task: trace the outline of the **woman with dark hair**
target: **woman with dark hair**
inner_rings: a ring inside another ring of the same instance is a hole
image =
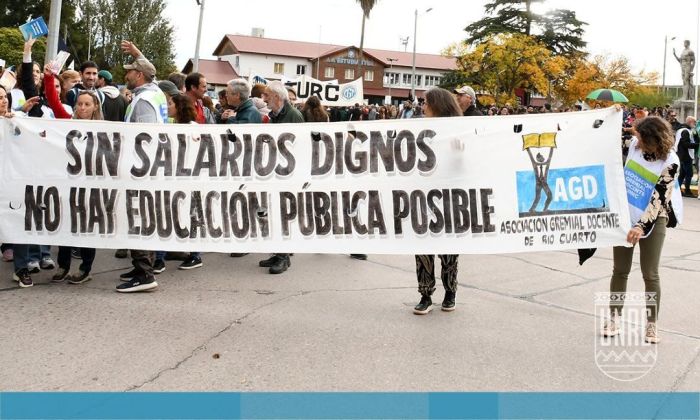
[[[682,203],[679,192],[675,188],[679,165],[679,160],[674,150],[674,138],[672,129],[669,123],[660,117],[650,116],[638,120],[635,125],[636,138],[631,142],[625,168],[625,176],[629,184],[632,179],[636,186],[635,191],[642,190],[637,199],[629,202],[632,226],[627,235],[627,241],[634,246],[639,242],[641,271],[644,280],[647,311],[647,322],[645,336],[645,342],[658,343],[660,339],[656,325],[660,302],[660,289],[659,264],[667,227],[675,227],[682,213]],[[620,334],[619,321],[624,303],[628,276],[631,270],[634,247],[618,246],[613,249],[614,263],[613,272],[610,282],[610,319],[605,322],[602,332],[603,336],[614,336]],[[649,179],[656,179],[655,183]]]
[[[414,314],[423,315],[431,311],[432,301],[431,297],[435,289],[435,255],[415,255],[418,290],[422,297],[420,301],[413,310]],[[457,117],[462,116],[462,112],[453,94],[443,88],[431,88],[426,92],[423,109],[426,118],[443,117]],[[441,278],[445,291],[445,295],[441,307],[443,311],[453,311],[455,307],[455,302],[457,286],[458,255],[439,255],[442,267]]]
[[[193,101],[186,95],[179,94],[168,98],[168,106],[169,116],[175,120],[173,122],[185,124],[190,123],[196,120],[196,112]],[[171,102],[175,112],[171,115]]]
[[[321,105],[321,103],[318,97],[314,95],[308,98],[303,107],[302,112],[303,117],[306,122],[329,122],[329,117],[326,111]]]

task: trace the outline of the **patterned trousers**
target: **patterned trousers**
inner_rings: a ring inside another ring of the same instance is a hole
[[[421,295],[431,296],[435,289],[435,259],[434,255],[416,255],[416,269],[418,284],[418,290]],[[441,276],[443,285],[446,291],[456,293],[457,289],[458,255],[439,255],[442,267]]]

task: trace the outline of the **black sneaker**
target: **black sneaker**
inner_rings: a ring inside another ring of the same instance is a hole
[[[248,253],[230,253],[230,257],[236,258],[241,257],[242,257],[250,254]]]
[[[73,248],[71,251],[71,254],[72,258],[77,259],[82,259],[82,256],[80,250],[78,249]]]
[[[56,283],[61,283],[65,281],[69,275],[69,270],[67,269],[61,268],[59,267],[56,273],[52,276],[51,281],[51,282]]]
[[[73,284],[81,284],[86,282],[92,280],[92,277],[88,274],[90,273],[84,273],[83,271],[79,271],[78,274],[70,276],[68,279],[68,283]]]
[[[135,277],[129,281],[121,284],[116,287],[117,292],[128,293],[133,292],[146,291],[154,289],[158,287],[158,285],[154,278],[147,279],[142,275],[140,275]]]
[[[178,269],[183,270],[187,270],[202,267],[203,264],[201,258],[197,257],[190,257],[181,264],[178,268]]]
[[[165,266],[164,260],[158,259],[154,260],[153,269],[154,274],[159,274],[165,271],[166,267]]]
[[[424,295],[423,295],[419,303],[419,304],[414,307],[413,313],[419,315],[423,315],[428,313],[432,310],[431,305],[432,307],[432,301],[430,296]]]
[[[456,294],[453,292],[446,291],[441,307],[442,311],[447,311],[447,312],[456,310],[455,309],[455,300]]]
[[[357,260],[367,260],[367,254],[350,254],[350,257]]]
[[[127,249],[117,249],[115,253],[115,258],[123,259],[128,257],[128,253]]]
[[[143,273],[135,268],[130,271],[126,273],[121,274],[119,277],[120,279],[129,280]]]
[[[269,267],[269,274],[280,274],[284,272],[289,268],[291,264],[289,255],[285,256],[277,256],[277,259],[273,265]]]
[[[277,255],[273,255],[269,258],[264,260],[259,261],[259,266],[262,267],[272,267],[277,261],[280,257],[277,256]]]
[[[274,254],[269,258],[268,259],[259,261],[259,266],[268,268],[278,263],[278,259],[285,258],[285,256],[282,256]],[[288,254],[286,257],[287,260],[288,266],[291,266],[291,261],[290,256],[295,255],[293,254]]]
[[[13,280],[18,282],[21,288],[27,288],[33,286],[33,282],[29,274],[29,269],[23,268],[13,274]]]

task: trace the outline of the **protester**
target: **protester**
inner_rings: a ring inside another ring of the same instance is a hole
[[[212,124],[216,123],[214,114],[204,105],[203,100],[207,91],[207,82],[204,76],[200,73],[195,72],[188,75],[185,80],[185,84],[186,94],[191,98],[195,106],[197,114],[196,122],[200,124]]]
[[[415,255],[418,290],[421,295],[420,301],[413,310],[414,314],[423,315],[431,311],[432,303],[431,297],[435,289],[435,255]],[[464,115],[459,104],[453,95],[447,90],[440,88],[431,88],[426,92],[424,111],[426,117],[451,117]],[[457,288],[458,255],[439,255],[442,267],[441,277],[445,293],[441,307],[443,311],[454,311]]]
[[[261,115],[262,123],[269,123],[270,121],[269,115],[271,111],[270,110],[265,102],[262,98],[254,97],[250,97],[257,110],[260,115]]]
[[[187,76],[185,74],[178,72],[173,72],[168,75],[168,80],[174,84],[181,93],[185,93],[186,92],[185,85],[185,81]]]
[[[630,205],[633,225],[627,235],[627,242],[633,245],[640,244],[640,262],[647,300],[647,323],[644,341],[651,343],[658,343],[660,339],[656,324],[660,305],[661,290],[660,289],[659,264],[667,227],[674,227],[678,224],[674,209],[679,209],[682,203],[672,198],[679,166],[678,156],[673,152],[674,140],[670,124],[659,117],[651,116],[642,119],[636,123],[635,130],[637,137],[631,144],[628,156],[628,162],[632,161],[649,173],[659,176],[646,209],[637,211],[635,206]],[[614,265],[610,285],[611,296],[618,296],[620,299],[610,299],[610,319],[605,322],[602,334],[606,336],[618,335],[620,331],[619,327],[629,273],[631,269],[634,247],[617,246],[613,250]]]
[[[306,122],[327,122],[330,120],[328,115],[325,110],[321,105],[321,103],[318,97],[314,95],[307,99],[302,110],[302,114]]]
[[[262,123],[262,118],[260,113],[250,97],[251,88],[247,80],[240,78],[230,80],[227,84],[225,91],[227,104],[235,110],[235,116],[232,112],[225,122],[233,124]]]
[[[102,94],[102,109],[105,121],[124,121],[126,110],[128,103],[120,93],[118,89],[112,82],[112,77],[111,73],[105,70],[100,70],[98,73],[98,80],[96,84],[98,88],[98,92]]]
[[[477,103],[476,96],[474,89],[469,86],[463,86],[454,90],[454,92],[457,96],[457,101],[460,108],[463,116],[481,116],[482,114],[476,107]]]
[[[76,84],[66,94],[66,103],[72,108],[74,108],[77,100],[78,93],[83,90],[96,91],[99,68],[95,62],[91,61],[87,61],[82,63],[80,67],[81,83]],[[101,104],[103,102],[104,96],[101,92],[96,92]]]
[[[74,70],[67,70],[62,73],[58,76],[61,82],[61,93],[60,98],[62,102],[67,104],[66,94],[77,84],[80,83],[80,73]]]
[[[263,94],[263,99],[268,105],[271,110],[270,119],[272,123],[300,123],[304,122],[303,116],[297,109],[293,107],[289,101],[288,93],[284,85],[278,81],[272,81],[266,88]],[[265,260],[259,262],[259,267],[268,267],[271,274],[279,274],[284,272],[290,267],[291,263],[290,255],[286,253],[277,253]]]
[[[167,99],[168,109],[168,122],[184,124],[196,123],[197,114],[193,103],[189,96],[181,93],[173,82],[166,80],[158,82],[158,86],[165,95]],[[186,270],[202,267],[201,252],[190,252],[177,269]],[[166,251],[156,251],[153,266],[153,270],[154,274],[159,274],[165,271],[166,267],[165,262]]]
[[[697,133],[695,132],[696,120],[692,116],[688,116],[685,123],[678,131],[676,135],[678,143],[677,146],[677,154],[680,161],[680,174],[678,179],[679,187],[684,185],[684,189],[682,195],[688,197],[693,197],[690,188],[691,182],[693,175],[693,160],[699,145]]]
[[[143,55],[134,44],[128,41],[122,41],[121,47],[124,52],[129,54],[135,59],[132,63],[123,66],[127,71],[125,77],[127,84],[127,88],[133,92],[133,99],[126,111],[125,122],[150,123],[166,123],[168,118],[167,99],[154,81],[156,69]],[[134,269],[119,276],[126,281],[116,287],[118,292],[133,292],[151,290],[158,286],[153,273],[153,251],[132,250],[131,255]]]
[[[47,64],[44,71],[44,83],[46,87],[46,92],[47,100],[55,116],[60,119],[101,120],[103,119],[100,103],[96,92],[92,91],[83,91],[79,92],[76,98],[75,110],[73,114],[67,112],[60,101],[58,91],[55,87],[54,82],[54,76]],[[58,257],[58,270],[52,278],[52,282],[59,283],[67,281],[72,284],[81,284],[91,280],[90,274],[96,254],[96,248],[79,248],[81,263],[78,273],[74,274],[70,274],[71,260],[71,250],[74,248],[67,246],[59,246]]]

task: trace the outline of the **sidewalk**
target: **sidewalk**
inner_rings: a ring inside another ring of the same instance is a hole
[[[686,221],[680,229],[669,229],[662,261],[661,278],[663,295],[659,324],[662,338],[655,367],[645,378],[626,383],[607,378],[595,365],[594,293],[607,291],[612,265],[612,250],[603,248],[581,268],[574,251],[548,253],[461,257],[456,312],[444,313],[437,307],[427,316],[416,316],[410,311],[420,298],[416,290],[413,256],[369,256],[368,261],[356,261],[345,255],[295,255],[291,269],[282,275],[270,275],[256,264],[265,254],[234,259],[222,254],[205,254],[203,268],[186,272],[177,270],[178,262],[167,262],[167,271],[157,277],[160,287],[157,292],[125,295],[114,292],[119,274],[129,268],[129,260],[115,260],[112,250],[98,251],[93,281],[83,285],[49,284],[49,272],[34,276],[36,287],[19,290],[11,280],[11,263],[3,263],[0,284],[1,331],[0,386],[1,390],[96,390],[355,391],[700,391],[700,200],[684,198]],[[630,291],[644,288],[637,262],[628,284]],[[440,303],[443,293],[439,279],[435,300]]]

